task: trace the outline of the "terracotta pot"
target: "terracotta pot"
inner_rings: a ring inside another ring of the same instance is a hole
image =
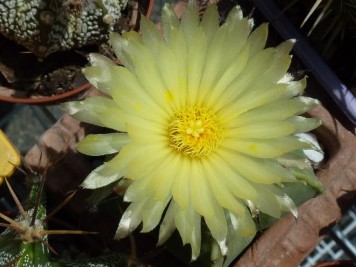
[[[29,96],[27,92],[22,90],[18,90],[6,87],[0,85],[0,101],[8,102],[12,103],[33,104],[49,104],[62,101],[69,98],[76,96],[81,93],[82,93],[92,86],[86,81],[80,84],[79,84],[73,89],[57,95],[49,96],[37,95]],[[130,23],[131,26],[137,25],[140,15],[139,10],[146,10],[146,18],[151,16],[154,4],[154,0],[148,0],[146,5],[139,6],[138,1],[133,9],[131,18]]]
[[[351,261],[345,260],[341,260],[337,261],[332,261],[324,262],[314,265],[314,267],[351,267],[356,266],[356,264]]]
[[[316,130],[316,134],[326,150],[328,158],[326,162],[317,173],[318,177],[325,186],[325,192],[321,195],[308,201],[298,208],[299,216],[297,219],[289,215],[278,221],[262,234],[260,238],[253,243],[235,264],[236,267],[241,266],[247,267],[258,266],[270,267],[281,266],[298,266],[303,260],[316,246],[319,242],[336,223],[340,220],[342,213],[348,209],[355,200],[356,192],[356,137],[350,132],[326,110],[321,106],[312,110],[310,113],[313,117],[317,117],[322,120],[323,126]]]
[[[91,87],[90,83],[87,82],[71,90],[61,94],[50,96],[32,96],[30,97],[26,96],[26,92],[24,91],[12,89],[5,87],[0,86],[0,101],[8,102],[12,103],[33,104],[42,104],[58,102],[70,98],[83,92]]]

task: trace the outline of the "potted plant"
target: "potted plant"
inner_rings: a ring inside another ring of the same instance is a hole
[[[79,122],[65,115],[62,119],[44,134],[38,144],[26,155],[26,159],[29,164],[38,168],[42,168],[49,167],[53,162],[52,158],[64,158],[48,174],[49,181],[47,185],[48,192],[60,195],[63,190],[67,191],[71,189],[77,188],[78,185],[92,169],[92,163],[90,159],[78,153],[75,147],[76,142],[89,133],[98,131],[98,129],[88,127],[88,125]],[[335,202],[335,198],[329,196],[334,193],[343,194],[339,186],[344,184],[349,177],[352,181],[352,174],[350,175],[350,170],[346,165],[336,161],[346,157],[349,161],[354,155],[354,137],[323,108],[319,107],[309,112],[311,115],[322,120],[324,127],[316,132],[322,144],[327,147],[326,151],[328,157],[326,163],[320,166],[323,170],[318,174],[321,179],[326,185],[326,194],[312,200],[317,202],[322,207],[332,200],[334,205],[332,210],[334,211],[326,221],[335,221],[340,214],[336,211],[340,208]],[[287,216],[266,232],[262,236],[257,242],[252,245],[246,253],[235,265],[242,266],[256,263],[269,264],[269,260],[276,260],[270,264],[284,264],[289,266],[301,260],[302,256],[291,253],[287,255],[297,256],[294,262],[284,254],[280,250],[276,252],[271,247],[271,238],[277,242],[274,247],[279,248],[279,240],[284,240],[283,238],[290,229],[296,220],[291,216]],[[142,253],[138,252],[142,249],[141,242],[136,242],[130,237],[132,255],[131,260],[138,260],[142,263],[149,258],[149,254]],[[305,206],[312,205],[307,203],[300,207],[297,223],[300,221],[305,222],[309,217],[321,217],[324,213],[324,209],[317,209],[318,215],[312,216],[306,211],[304,216]],[[169,261],[171,266],[182,266],[182,262],[173,257],[171,251],[166,251],[157,256],[158,260],[171,255]],[[303,238],[299,235],[295,234],[298,248],[305,253],[317,242],[313,239],[313,244],[303,244]],[[346,178],[336,181],[329,181],[334,178],[337,171],[343,173],[344,170]],[[70,208],[75,210],[74,213],[79,215],[83,206],[79,207],[75,205]],[[122,190],[126,185],[122,184],[115,189],[116,194],[122,194]],[[155,245],[146,240],[147,244],[155,254],[154,246]],[[284,229],[279,235],[273,233],[273,229],[279,230]],[[261,253],[256,253],[255,248],[262,245]],[[318,235],[318,229],[312,228],[313,236]],[[151,258],[148,262],[154,262],[159,266],[160,261],[155,260]],[[325,172],[332,175],[328,178],[323,178]],[[354,183],[349,183],[350,190],[354,190]],[[287,258],[288,261],[283,262],[280,258]],[[269,241],[268,245],[263,246],[263,241],[259,241],[263,239],[266,245]],[[281,241],[282,248],[286,241]],[[106,219],[101,216],[101,222]],[[328,182],[335,184],[331,187]],[[98,133],[103,133],[101,128]],[[95,95],[98,92],[93,89]],[[149,234],[147,239],[151,240]],[[109,194],[113,193],[109,189]],[[309,228],[303,227],[304,230]],[[259,259],[260,254],[263,256]],[[340,169],[337,165],[341,165]],[[321,226],[317,223],[317,227]],[[137,251],[138,255],[134,255]],[[73,168],[74,163],[76,167]]]
[[[87,62],[86,54],[101,49],[105,51],[104,43],[110,30],[120,31],[135,27],[142,11],[149,16],[152,11],[153,1],[142,1],[130,2],[127,6],[127,1],[53,1],[49,3],[42,1],[29,5],[30,11],[23,7],[20,1],[15,1],[11,9],[4,0],[0,5],[4,12],[0,19],[0,101],[16,103],[38,104],[59,102],[72,97],[87,90],[90,86],[81,73],[81,69]]]

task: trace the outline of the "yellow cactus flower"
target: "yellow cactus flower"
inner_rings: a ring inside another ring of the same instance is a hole
[[[280,165],[279,157],[311,146],[294,134],[311,130],[321,125],[318,119],[298,116],[319,102],[313,99],[299,96],[306,84],[305,79],[296,81],[287,73],[291,60],[289,53],[295,43],[291,39],[274,48],[265,48],[268,31],[266,23],[253,30],[253,21],[243,15],[239,6],[234,7],[223,24],[219,27],[219,17],[216,5],[209,5],[201,20],[195,3],[190,3],[181,21],[176,16],[169,5],[165,5],[162,12],[163,36],[152,22],[145,18],[141,19],[141,34],[131,31],[122,35],[111,33],[110,43],[117,56],[125,67],[118,66],[106,57],[96,54],[90,56],[92,66],[83,70],[90,83],[113,98],[92,97],[82,101],[66,103],[65,107],[68,112],[80,120],[113,129],[115,133],[90,135],[77,144],[77,149],[82,153],[94,156],[118,153],[113,158],[90,173],[81,187],[94,189],[124,178],[131,181],[123,199],[131,204],[123,214],[115,238],[124,238],[143,223],[142,232],[149,232],[160,224],[159,244],[163,243],[177,227],[184,244],[189,243],[192,248],[192,258],[196,259],[200,253],[201,239],[201,221],[204,220],[213,237],[218,243],[223,254],[227,251],[228,221],[232,222],[240,236],[253,237],[257,231],[252,212],[260,211],[276,218],[280,217],[282,211],[291,211],[296,217],[297,211],[293,202],[281,189],[282,183],[291,183],[299,181],[286,166]]]
[[[11,176],[19,165],[20,165],[21,161],[19,152],[17,151],[11,142],[7,137],[1,129],[0,132],[0,186],[3,182],[3,179]]]

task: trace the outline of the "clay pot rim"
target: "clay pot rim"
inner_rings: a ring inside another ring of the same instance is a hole
[[[342,267],[355,266],[351,260],[335,260],[331,261],[327,261],[318,263],[313,266],[315,267]]]
[[[90,88],[91,84],[87,82],[73,89],[61,94],[49,96],[42,96],[40,95],[36,96],[34,95],[27,98],[25,96],[24,98],[12,96],[1,96],[0,94],[0,101],[22,104],[39,104],[52,103],[60,101],[74,96]],[[3,87],[3,91],[5,90],[18,91],[16,90]]]

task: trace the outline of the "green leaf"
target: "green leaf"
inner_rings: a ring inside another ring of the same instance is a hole
[[[226,258],[223,265],[225,267],[229,266],[243,251],[252,241],[254,237],[247,237],[239,235],[238,231],[236,231],[231,220],[230,216],[227,215],[228,232],[227,243],[228,249],[227,253]]]
[[[98,204],[111,195],[114,191],[114,190],[118,185],[118,181],[115,181],[107,185],[96,189],[91,191],[91,195],[87,198],[87,203],[90,205]]]
[[[318,179],[314,173],[315,172],[311,169],[296,168],[292,168],[291,171],[293,175],[295,175],[298,180],[303,181],[309,186],[315,190],[319,193],[323,193],[324,191],[324,187],[323,185]]]

